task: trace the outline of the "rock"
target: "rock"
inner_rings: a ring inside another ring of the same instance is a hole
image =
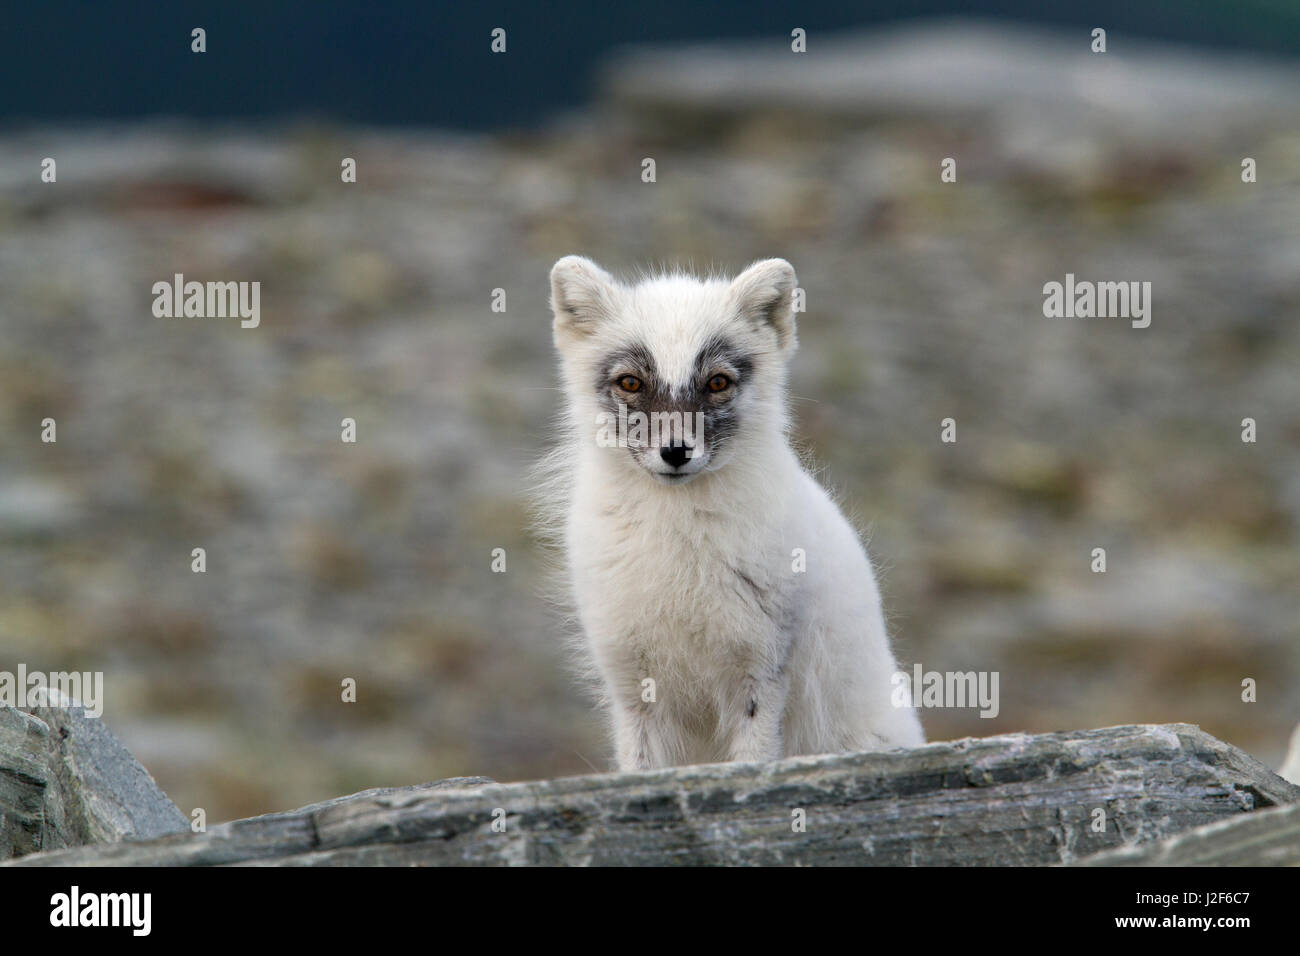
[[[1128,846],[1096,854],[1077,863],[1087,866],[1300,866],[1300,805],[1293,804],[1246,815],[1195,828],[1159,841],[1138,846]]]
[[[110,842],[128,838],[148,838],[188,829],[187,821],[152,778],[100,719],[86,717],[83,707],[45,687],[38,692],[47,703],[31,707],[28,713],[0,706],[0,767],[11,772],[0,775],[0,807],[4,807],[5,823],[0,828],[0,859],[40,850]],[[16,781],[25,784],[22,794],[6,791]],[[10,831],[32,834],[31,838],[14,839]],[[16,829],[8,821],[12,811]]]
[[[48,774],[46,761],[48,729],[40,720],[11,708],[0,707],[0,859],[5,859],[51,847],[42,843],[44,815],[43,810]]]
[[[509,784],[485,783],[476,778],[439,785],[369,792],[297,810],[218,825],[206,831],[26,856],[7,865],[192,865],[253,863],[269,865],[452,865],[456,864],[567,865],[836,865],[1039,865],[1066,862],[1126,844],[1147,844],[1205,823],[1248,816],[1260,808],[1300,801],[1300,790],[1249,756],[1190,725],[1175,724],[959,740],[900,751],[792,758],[769,764],[718,764]],[[1098,834],[1091,827],[1098,807],[1106,814],[1106,828]]]
[[[433,782],[403,787],[375,788],[305,806],[294,812],[298,814],[313,813],[353,802],[371,798],[381,798],[401,793],[413,793],[473,788],[495,783],[491,778],[479,776],[449,778]]]

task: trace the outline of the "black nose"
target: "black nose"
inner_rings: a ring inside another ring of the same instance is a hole
[[[685,444],[671,444],[660,448],[660,452],[662,460],[674,468],[681,468],[687,461],[691,450]]]

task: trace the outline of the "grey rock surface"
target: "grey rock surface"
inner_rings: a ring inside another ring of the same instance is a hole
[[[1079,866],[1300,866],[1300,805],[1293,804],[1201,826],[1151,843],[1106,851],[1079,861]]]
[[[298,809],[293,814],[304,814],[315,813],[354,802],[384,798],[399,794],[409,794],[473,788],[496,783],[491,778],[480,776],[446,778],[447,779],[404,787],[375,788],[349,795],[315,803]],[[278,817],[284,814],[271,814]]]
[[[0,707],[0,860],[42,849],[43,809],[48,773],[46,760],[48,729],[40,720],[11,708]]]
[[[189,829],[185,817],[159,788],[151,776],[100,719],[85,716],[84,708],[69,700],[44,697],[45,702],[27,712],[0,706],[0,844],[0,859],[51,849],[117,841],[128,837],[147,838]]]
[[[1189,828],[1300,800],[1300,790],[1249,756],[1190,725],[1174,724],[958,740],[901,751],[793,758],[769,764],[719,764],[510,784],[449,781],[450,789],[422,787],[385,790],[212,827],[206,832],[58,851],[22,858],[13,865],[756,865],[1039,865],[1069,862],[1101,850],[1156,841]],[[1098,807],[1107,815],[1102,833],[1092,827]]]
[[[68,846],[116,841],[128,837],[146,838],[188,829],[187,821],[146,770],[100,719],[87,717],[84,708],[65,698],[34,707],[29,712],[48,726],[48,757],[50,774],[46,805],[53,811],[47,815],[46,827],[57,841]]]

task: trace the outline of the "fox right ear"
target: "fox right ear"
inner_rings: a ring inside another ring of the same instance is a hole
[[[730,293],[739,312],[760,327],[770,327],[776,334],[779,348],[790,351],[796,344],[796,326],[791,300],[798,281],[793,268],[785,259],[771,258],[754,263],[731,282]]]
[[[616,306],[617,283],[611,276],[591,260],[581,256],[571,255],[560,259],[551,270],[551,305],[554,315],[554,329],[557,337],[562,333],[583,335],[590,334],[602,320],[612,314]]]

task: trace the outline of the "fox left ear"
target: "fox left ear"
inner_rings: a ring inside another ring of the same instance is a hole
[[[793,310],[793,293],[798,283],[793,267],[785,259],[773,258],[756,262],[734,279],[728,291],[739,313],[748,318],[758,326],[770,326],[776,333],[780,350],[791,350],[796,344],[796,325]]]

